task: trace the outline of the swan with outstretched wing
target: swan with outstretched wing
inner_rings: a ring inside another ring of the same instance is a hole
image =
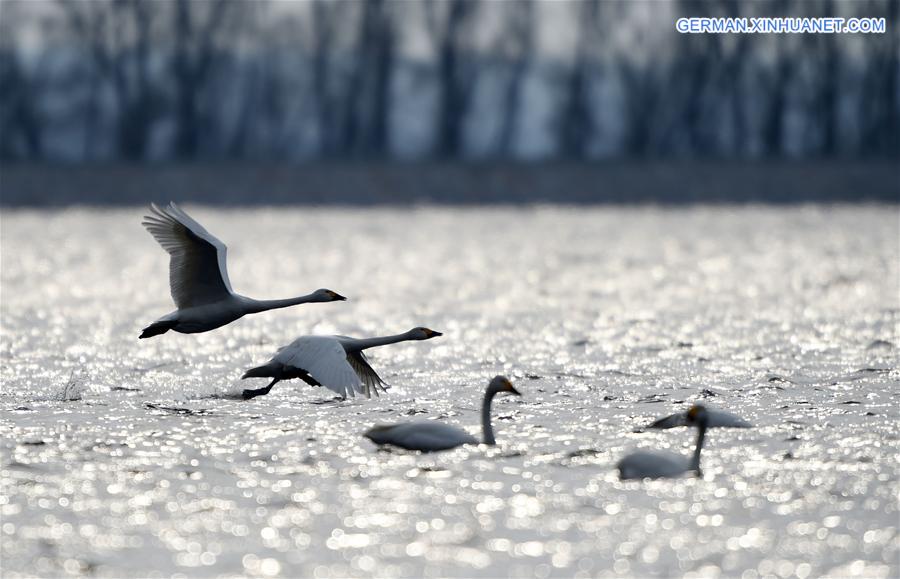
[[[417,327],[404,333],[390,336],[360,339],[343,336],[302,336],[289,345],[279,349],[271,360],[265,364],[248,370],[242,378],[272,377],[272,381],[264,388],[243,390],[243,399],[249,399],[267,394],[276,383],[283,380],[300,379],[311,385],[328,388],[344,398],[361,393],[369,397],[373,394],[378,395],[379,389],[385,391],[388,387],[368,362],[363,350],[375,347],[407,341],[427,340],[443,334],[427,328]]]
[[[227,247],[173,202],[166,207],[161,208],[152,203],[150,214],[145,217],[142,224],[170,256],[169,278],[171,294],[177,309],[144,328],[139,338],[148,338],[172,331],[189,334],[209,331],[221,327],[246,315],[300,304],[339,301],[347,299],[331,290],[321,289],[309,294],[293,298],[273,300],[257,300],[234,293],[229,279],[226,265]]]

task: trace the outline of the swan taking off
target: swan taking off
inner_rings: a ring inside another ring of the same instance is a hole
[[[427,452],[447,450],[466,444],[479,444],[478,440],[470,434],[456,427],[435,421],[419,421],[392,425],[376,425],[363,435],[377,445],[391,445],[406,449]],[[507,392],[518,396],[522,396],[505,376],[497,376],[488,384],[482,406],[482,421],[484,444],[495,445],[496,443],[491,423],[491,404],[495,394]]]
[[[265,388],[243,390],[244,400],[267,394],[278,381],[299,378],[313,386],[323,386],[337,393],[342,397],[353,396],[358,392],[370,397],[373,391],[377,396],[379,388],[386,391],[386,385],[370,365],[363,351],[369,348],[407,341],[427,340],[443,334],[427,328],[418,327],[404,333],[391,336],[362,339],[357,339],[344,336],[302,336],[289,345],[279,349],[274,357],[264,365],[248,370],[241,378],[268,377],[273,379]]]
[[[256,300],[234,293],[226,269],[226,246],[176,205],[172,203],[162,209],[151,203],[151,214],[144,217],[142,224],[170,255],[170,291],[178,310],[157,320],[143,330],[139,338],[149,338],[171,330],[181,333],[201,333],[218,328],[249,314],[306,303],[341,301],[347,299],[328,289],[322,289],[300,297],[276,300]]]
[[[687,424],[698,427],[698,435],[694,452],[690,458],[670,453],[642,451],[634,452],[621,459],[617,465],[621,479],[662,478],[675,477],[691,471],[700,476],[700,455],[708,426],[708,415],[704,406],[694,405],[686,413]]]

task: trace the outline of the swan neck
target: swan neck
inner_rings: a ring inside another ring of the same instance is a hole
[[[402,334],[380,337],[356,339],[349,343],[351,350],[357,351],[364,350],[369,348],[387,345],[406,341],[410,339],[408,332]]]
[[[691,460],[690,469],[696,472],[700,472],[700,457],[703,444],[704,444],[707,427],[704,423],[698,426],[698,434],[696,442],[696,446]]]
[[[491,406],[495,393],[489,390],[485,395],[482,407],[482,420],[484,444],[494,446],[496,442],[491,422]]]
[[[274,309],[278,309],[306,303],[313,301],[312,294],[292,298],[268,300],[262,300],[248,299],[248,304],[247,308],[249,313],[258,313]]]

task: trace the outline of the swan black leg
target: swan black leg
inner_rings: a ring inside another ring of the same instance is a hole
[[[276,378],[269,384],[266,387],[258,389],[247,389],[243,390],[242,397],[245,400],[249,400],[256,397],[268,394],[272,388],[272,387],[280,380]]]

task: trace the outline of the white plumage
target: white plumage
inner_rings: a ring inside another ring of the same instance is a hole
[[[175,204],[171,203],[166,209],[159,209],[155,204],[150,205],[152,214],[145,217],[142,223],[159,243],[170,255],[170,291],[176,306],[181,309],[213,303],[230,298],[233,292],[226,268],[227,247]]]
[[[670,478],[679,476],[691,470],[691,460],[687,457],[673,453],[663,452],[636,451],[621,459],[617,465],[621,479],[658,478]]]
[[[478,444],[478,440],[474,436],[459,428],[436,421],[417,421],[395,425],[377,426],[372,428],[364,435],[374,443],[379,445],[388,444],[411,450],[418,450],[426,452],[431,452],[451,449],[466,444]]]
[[[681,426],[695,426],[698,431],[694,452],[688,457],[666,452],[636,451],[621,459],[617,464],[621,479],[656,478],[675,477],[690,472],[700,475],[700,458],[707,429],[711,427],[734,427],[745,428],[751,426],[748,422],[732,414],[722,411],[711,411],[702,405],[696,404],[685,411],[653,422],[648,428],[665,429]]]
[[[338,301],[346,299],[331,290],[323,289],[300,297],[278,300],[256,300],[234,293],[226,268],[227,247],[175,204],[171,202],[168,207],[160,208],[152,203],[150,212],[141,223],[170,255],[169,277],[171,294],[178,310],[159,319],[143,330],[139,338],[149,338],[171,330],[182,333],[200,333],[220,327],[249,314],[306,303]]]
[[[243,391],[243,398],[248,399],[267,394],[276,383],[282,380],[299,378],[311,385],[326,387],[344,398],[361,393],[369,397],[380,390],[386,390],[387,386],[369,364],[363,350],[374,347],[411,340],[426,340],[443,334],[427,328],[418,327],[402,334],[375,338],[359,339],[342,336],[301,336],[287,346],[280,348],[272,359],[264,365],[249,369],[242,378],[268,377],[273,379],[268,386],[258,389],[247,389]]]
[[[297,339],[288,346],[279,350],[271,361],[290,369],[305,370],[318,384],[331,390],[344,397],[353,396],[364,391],[360,377],[348,361],[345,349],[334,336],[304,336]]]
[[[459,428],[436,421],[417,421],[392,425],[377,425],[369,429],[364,435],[374,443],[380,445],[391,445],[410,450],[429,452],[446,450],[467,444],[478,444],[478,440],[470,434]],[[491,423],[490,409],[492,400],[496,394],[503,392],[520,395],[507,378],[503,376],[495,376],[487,387],[482,405],[483,442],[488,445],[496,444]]]

